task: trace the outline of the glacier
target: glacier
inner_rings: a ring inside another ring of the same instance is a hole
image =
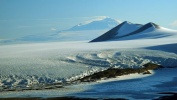
[[[131,31],[125,31],[126,37],[116,38],[117,36],[109,38],[108,41],[95,42],[83,41],[55,42],[33,43],[16,44],[0,45],[0,90],[1,92],[0,97],[9,97],[14,96],[14,97],[31,95],[35,97],[38,96],[42,96],[42,97],[48,93],[52,95],[47,95],[47,97],[54,96],[68,96],[68,95],[81,97],[86,95],[101,98],[105,97],[101,95],[104,91],[105,94],[110,92],[112,88],[104,88],[100,90],[98,88],[109,85],[109,82],[101,83],[103,82],[83,84],[79,84],[68,86],[64,88],[53,90],[44,90],[34,91],[38,93],[36,95],[30,91],[25,91],[22,95],[20,91],[13,92],[3,91],[7,89],[17,88],[17,90],[21,88],[26,88],[36,86],[36,84],[48,84],[61,83],[64,81],[72,81],[82,77],[105,69],[110,67],[125,68],[138,68],[147,63],[150,62],[162,65],[167,67],[161,71],[156,71],[150,76],[142,78],[140,76],[137,80],[134,76],[135,81],[133,80],[125,80],[125,85],[123,82],[117,81],[110,82],[110,84],[120,84],[120,87],[117,86],[115,91],[121,89],[120,94],[126,94],[127,89],[130,96],[132,92],[137,87],[133,88],[136,85],[143,87],[135,91],[137,94],[143,91],[148,92],[142,94],[148,97],[149,91],[145,91],[146,88],[152,89],[152,92],[159,92],[165,90],[160,83],[169,82],[173,81],[175,78],[176,68],[172,69],[168,68],[169,67],[177,67],[177,31],[164,28],[160,26],[154,28],[154,24],[150,23],[152,27],[148,28],[144,31],[135,34],[127,35]],[[129,86],[128,82],[132,83],[130,90],[125,88]],[[108,94],[104,96],[110,96],[117,97],[113,94],[112,96]],[[175,86],[171,90],[176,90]],[[142,84],[142,82],[149,83],[147,84]],[[122,32],[117,30],[114,32]],[[83,89],[79,89],[80,87],[84,87]],[[58,91],[62,94],[58,94],[57,90]],[[158,79],[159,76],[162,79]],[[67,91],[66,88],[70,88]],[[132,75],[127,76],[131,77]]]

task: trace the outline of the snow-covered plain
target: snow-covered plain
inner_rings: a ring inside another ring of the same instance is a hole
[[[126,67],[133,68],[142,67],[142,65],[151,62],[165,66],[176,67],[177,63],[177,31],[169,30],[163,28],[160,30],[152,30],[144,33],[132,35],[129,37],[132,39],[126,39],[115,41],[111,41],[92,43],[88,43],[88,41],[61,42],[37,43],[23,44],[1,45],[0,48],[0,89],[7,87],[13,88],[16,87],[21,88],[25,87],[29,87],[35,84],[44,83],[54,83],[63,81],[72,80],[79,78],[105,68],[111,67],[128,68]],[[90,86],[81,90],[76,90],[80,88],[76,87],[68,86],[69,90],[74,88],[76,91],[72,91],[73,95],[81,94],[76,92],[86,91],[85,94],[89,96],[90,92],[86,92],[92,88]],[[97,85],[93,85],[93,90],[98,92],[98,94],[92,94],[93,92],[91,90],[91,94],[100,97],[105,97],[99,93],[105,92],[104,89],[107,90],[106,88],[100,90],[96,87],[104,86],[104,84]],[[122,87],[121,91],[122,95],[128,92],[124,91],[130,85],[125,82],[127,84],[121,83]],[[150,88],[147,86],[152,86],[151,81],[147,85],[137,90],[137,94],[143,92],[145,88]],[[36,91],[39,95],[37,94],[29,93],[29,90],[26,94],[34,96],[44,96],[40,94],[41,93]],[[8,97],[8,95],[5,95],[12,92],[3,92],[0,97]],[[143,83],[139,81],[130,80],[127,82],[135,82],[132,84],[136,85],[136,81],[137,82]],[[67,96],[67,94],[72,92],[67,91],[61,96]],[[16,95],[13,91],[12,96],[19,96],[18,91]],[[164,82],[169,80],[173,78],[165,78],[163,82]],[[133,85],[129,93],[130,96],[133,91]],[[157,83],[152,84],[158,84],[163,81],[158,80]],[[104,96],[113,96],[107,91],[108,95]],[[164,36],[159,37],[155,37],[160,34]],[[168,69],[163,69],[163,72],[168,71]],[[142,79],[146,84],[146,78]],[[119,87],[116,88],[115,91],[119,91]],[[142,34],[147,34],[142,36],[140,37],[138,36]],[[55,93],[51,96],[56,95],[56,91],[54,89]],[[159,91],[164,89],[159,88]],[[67,88],[65,88],[60,90],[63,90]],[[142,37],[144,36],[149,38]],[[150,80],[154,75],[153,74]],[[109,82],[105,85],[109,84]]]
[[[176,39],[171,38],[168,42],[167,39],[162,40],[154,39],[149,39],[141,41],[137,40],[125,41],[110,42],[96,43],[87,43],[86,41],[74,42],[57,42],[49,43],[27,44],[3,45],[0,48],[0,71],[1,75],[0,78],[0,82],[1,86],[7,86],[14,87],[19,85],[24,87],[29,86],[36,83],[53,83],[61,81],[69,78],[74,79],[79,77],[74,77],[81,74],[81,78],[85,73],[89,74],[89,71],[96,70],[109,67],[123,67],[121,68],[129,67],[133,68],[140,67],[144,64],[151,62],[157,63],[166,66],[177,66],[177,57],[176,53],[172,52],[159,51],[155,50],[146,49],[144,48],[154,46],[164,43],[164,44],[175,43]],[[170,48],[176,52],[177,48]],[[147,42],[151,40],[151,43]]]

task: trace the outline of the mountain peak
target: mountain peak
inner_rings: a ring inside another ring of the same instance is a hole
[[[98,20],[92,21],[88,23],[84,24],[79,24],[67,30],[68,31],[74,31],[89,30],[99,30],[106,29],[110,29],[118,25],[119,23],[120,25],[120,21],[107,17],[108,18],[101,19],[103,20]]]
[[[159,33],[157,32],[162,31],[160,26],[152,22],[150,22],[144,25],[139,24],[135,24],[127,21],[124,21],[124,22],[117,26],[111,30],[110,30],[104,34],[96,38],[89,42],[98,42],[112,40],[123,38],[126,39],[126,38],[124,37],[129,37],[144,38],[151,38],[165,36],[170,36],[168,35],[170,34],[166,35],[166,33]],[[127,38],[127,39],[131,39],[132,38]]]
[[[155,28],[158,29],[160,28],[160,26],[152,22],[150,22],[145,25],[147,25]]]
[[[124,21],[123,24],[132,24],[132,23],[128,21]]]
[[[102,21],[113,22],[120,24],[121,22],[121,21],[120,21],[109,17],[105,18],[99,21]]]
[[[115,27],[104,34],[95,39],[89,42],[96,42],[105,41],[115,37],[121,37],[130,33],[140,28],[142,25],[138,24],[134,24],[130,22],[126,21],[123,22]]]
[[[117,35],[115,36],[120,36],[127,35],[127,34],[132,32],[138,29],[143,25],[139,24],[134,24],[128,21],[124,21],[121,25],[117,32]]]
[[[109,17],[106,18],[102,19],[103,20],[108,20],[106,21],[112,20],[110,21],[114,20],[116,20]]]

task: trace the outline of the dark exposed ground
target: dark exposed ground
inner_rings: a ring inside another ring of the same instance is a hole
[[[148,63],[142,66],[145,66],[142,68],[126,68],[122,69],[116,68],[111,68],[113,67],[106,69],[108,70],[101,71],[88,76],[86,76],[80,79],[73,81],[72,81],[68,83],[60,83],[52,84],[48,84],[40,85],[42,84],[37,85],[33,88],[18,88],[20,89],[13,88],[15,89],[6,87],[5,88],[4,90],[0,90],[0,92],[7,91],[15,91],[32,90],[42,90],[51,89],[64,88],[64,86],[77,83],[82,82],[93,82],[99,80],[101,80],[103,78],[114,78],[118,76],[126,75],[135,73],[150,74],[152,74],[148,71],[151,70],[155,70],[161,68],[163,68],[163,66],[151,63]]]
[[[80,80],[82,82],[91,82],[99,80],[103,78],[116,78],[114,77],[119,76],[126,75],[136,73],[151,74],[149,71],[150,70],[155,70],[160,68],[164,68],[163,66],[151,63],[148,63],[142,66],[145,66],[142,68],[135,68],[137,69],[131,68],[120,69],[118,68],[109,68],[106,70],[99,72],[93,74],[82,78],[78,80]]]
[[[147,70],[155,70],[160,68],[164,68],[163,66],[151,63],[146,63],[148,64],[142,65],[145,67],[141,68],[134,69],[130,68],[121,69],[115,68],[109,68],[106,70],[99,72],[93,74],[85,77],[79,80],[79,81],[84,82],[92,82],[94,79],[95,81],[105,77],[108,78],[112,78],[118,76],[130,74],[135,73],[152,74]],[[40,98],[34,97],[36,98],[27,97],[25,98],[0,98],[0,100],[99,100],[97,99],[88,98],[84,98],[68,97],[63,97],[47,98]],[[162,93],[163,94],[168,94],[168,95],[168,96],[163,96],[153,100],[177,100],[177,93]],[[123,98],[118,98],[116,99],[100,99],[103,100],[127,100]],[[170,97],[169,94],[171,94]]]

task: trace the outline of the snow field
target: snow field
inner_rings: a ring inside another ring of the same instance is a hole
[[[169,53],[161,51],[150,50],[144,49],[134,49],[130,48],[130,49],[125,48],[119,49],[120,48],[114,49],[111,48],[106,50],[98,47],[102,46],[95,46],[95,47],[90,44],[82,42],[60,42],[62,43],[34,44],[8,45],[0,47],[2,51],[0,58],[0,71],[1,75],[0,78],[0,82],[1,86],[6,86],[11,87],[20,86],[27,87],[33,84],[40,83],[54,83],[66,80],[68,81],[77,79],[93,73],[108,67],[131,68],[135,68],[140,67],[145,64],[149,62],[160,64],[166,66],[176,66],[177,64],[176,59],[177,61],[177,55],[173,53]],[[115,42],[111,42],[113,46]],[[60,47],[66,45],[66,46],[61,48]],[[75,48],[75,46],[78,47],[79,48]]]
[[[137,34],[126,37],[124,37],[128,39],[121,38],[125,41],[120,40],[118,41],[110,41],[94,43],[88,43],[88,41],[60,42],[38,43],[21,44],[1,45],[0,48],[0,86],[5,87],[13,87],[18,86],[27,87],[32,84],[45,83],[54,83],[69,80],[74,80],[104,69],[109,67],[128,68],[134,68],[141,67],[145,64],[149,62],[160,64],[164,66],[169,66],[173,67],[177,65],[177,58],[176,45],[177,41],[176,39],[177,35],[176,31],[165,29],[161,27],[160,29],[155,29],[141,34]],[[154,46],[159,46],[160,50],[154,50],[147,47],[152,47]],[[162,36],[161,38],[157,38],[156,36]],[[164,44],[166,48],[162,48]],[[142,34],[144,36],[138,36]],[[142,37],[139,39],[137,38]]]
[[[161,95],[157,93],[166,92],[175,92],[177,88],[176,84],[173,84],[177,82],[176,76],[177,68],[163,68],[165,69],[158,70],[151,72],[153,74],[148,75],[134,74],[130,75],[120,76],[121,77],[106,80],[102,80],[97,82],[81,84],[74,85],[70,86],[66,86],[65,88],[50,90],[38,90],[26,91],[20,92],[22,91],[12,92],[1,92],[0,97],[4,98],[7,97],[41,97],[45,98],[54,97],[72,96],[86,98],[113,98],[111,99],[120,98],[124,98],[134,100],[151,100],[158,97],[164,95]]]

